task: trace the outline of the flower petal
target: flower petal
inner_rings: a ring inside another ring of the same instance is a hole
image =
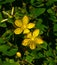
[[[34,28],[35,26],[35,24],[33,23],[29,23],[27,26],[28,29]]]
[[[40,38],[35,38],[35,43],[39,44],[43,44],[43,40]]]
[[[37,37],[39,34],[39,29],[37,29],[33,31],[33,37]]]
[[[29,20],[28,16],[25,15],[22,20],[23,22],[23,24],[28,24]]]
[[[14,33],[17,34],[21,34],[22,33],[22,29],[20,28],[18,28],[14,30]]]
[[[15,24],[17,27],[21,27],[22,25],[22,21],[20,20],[15,20]]]
[[[30,43],[29,46],[31,50],[32,48],[32,50],[36,48],[36,45],[34,43]]]
[[[30,32],[30,30],[29,29],[25,29],[23,33],[24,34],[26,34]]]
[[[23,46],[27,46],[29,43],[29,39],[24,39],[22,43]]]
[[[27,34],[27,38],[31,38],[32,37],[32,33],[31,32]]]

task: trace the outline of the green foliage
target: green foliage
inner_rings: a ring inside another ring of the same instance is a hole
[[[5,40],[1,38],[0,39],[0,44],[4,44],[5,42]]]
[[[33,0],[30,1],[32,5],[34,2],[34,0]]]
[[[0,22],[3,18],[2,17],[1,11],[0,14]]]
[[[57,24],[55,22],[54,27],[54,31],[57,31]]]
[[[48,0],[46,4],[48,6],[52,5],[54,2],[57,2],[57,0]]]
[[[57,63],[57,0],[0,0],[0,65],[56,65]],[[32,23],[32,22],[35,23],[35,28],[29,30],[32,32],[34,31],[32,30],[39,29],[40,31],[40,32],[38,36],[38,37],[43,39],[44,43],[43,41],[43,44],[37,44],[35,49],[32,50],[28,47],[30,46],[23,46],[22,43],[25,38],[26,38],[26,34],[21,33],[21,34],[16,35],[14,32],[14,31],[16,28],[16,27],[20,28],[19,27],[15,25],[15,20],[18,19],[22,20],[22,19],[24,15],[27,15],[28,16],[30,20],[28,21]],[[21,56],[18,56],[20,55],[16,52],[20,52]],[[4,14],[3,12],[4,10]]]
[[[0,27],[7,27],[6,23],[0,23]]]
[[[45,12],[45,8],[34,8],[36,9],[32,9],[31,14],[35,17],[39,16]],[[36,14],[36,12],[37,12],[37,13]]]
[[[43,49],[47,49],[47,43],[45,41],[42,46]]]
[[[0,47],[0,51],[3,52],[7,51],[9,48],[9,46],[5,45],[1,45]]]
[[[4,1],[2,1],[1,0],[0,5],[8,3],[11,3],[15,1],[16,0],[8,0],[10,1],[6,0]]]
[[[17,65],[21,65],[17,62],[13,62],[15,61],[12,59],[7,59],[6,62],[3,63],[3,65],[14,65],[12,64]]]
[[[14,49],[16,48],[12,49],[6,52],[6,55],[11,56],[15,55],[18,49]]]
[[[43,30],[44,32],[45,28],[48,28],[46,26],[42,24],[42,19],[38,19],[38,22],[36,22],[36,28],[40,29],[42,31]]]

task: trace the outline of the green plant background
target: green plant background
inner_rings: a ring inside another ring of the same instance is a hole
[[[57,0],[0,0],[0,61],[0,65],[56,65],[57,63]],[[38,45],[36,49],[34,50],[32,50],[28,48],[21,45],[22,39],[23,41],[23,36],[24,36],[23,34],[17,35],[16,36],[13,32],[14,28],[13,24],[14,26],[14,23],[15,19],[20,18],[22,18],[26,13],[29,17],[30,15],[31,21],[37,22],[34,24],[36,24],[36,28],[40,29],[40,34],[45,42],[44,41],[43,45]],[[10,15],[12,7],[16,8],[15,9],[14,12],[15,18],[14,16],[11,18],[10,18],[6,15],[1,12],[4,11],[5,11],[9,13]],[[21,58],[16,58],[16,53],[17,51],[21,52],[22,56]],[[7,18],[8,20],[4,22],[1,22],[3,20]]]

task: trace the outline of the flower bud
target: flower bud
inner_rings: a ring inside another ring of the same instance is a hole
[[[21,53],[19,52],[17,52],[16,55],[17,57],[21,57]]]

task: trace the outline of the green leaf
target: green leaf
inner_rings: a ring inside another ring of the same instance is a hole
[[[0,52],[1,52],[5,53],[10,47],[6,45],[0,45]]]
[[[2,65],[2,61],[0,57],[0,64]]]
[[[11,62],[13,63],[7,62],[6,61],[1,65],[21,65],[17,62]]]
[[[45,57],[44,56],[40,51],[37,55],[39,60],[39,58],[41,58]]]
[[[57,23],[55,23],[53,29],[55,37],[56,35],[57,37]]]
[[[49,65],[56,65],[56,64],[52,58],[48,58],[50,59],[47,61],[49,61]]]
[[[46,29],[44,28],[48,28],[46,26],[42,24],[42,19],[38,19],[38,21],[36,23],[36,28],[41,29],[39,30],[44,31]]]
[[[31,4],[33,4],[35,0],[31,0],[31,2],[30,0]]]
[[[54,12],[51,8],[46,11],[51,14],[56,14]]]
[[[37,0],[35,4],[42,4],[43,0]]]
[[[0,44],[4,44],[6,41],[4,39],[0,38]]]
[[[45,55],[48,56],[52,56],[53,58],[54,55],[52,51],[52,49],[48,49],[50,50],[46,51]]]
[[[8,35],[7,33],[6,36],[5,36],[8,41],[12,39],[12,37],[13,33],[11,31]]]
[[[12,35],[12,31],[10,30],[6,30],[6,32],[1,36],[3,37],[7,37]]]
[[[27,55],[25,59],[25,60],[30,62],[30,64],[33,60],[32,56],[28,55]]]
[[[36,9],[32,9],[31,14],[35,17],[39,16],[44,13],[46,9],[44,8],[34,8]]]
[[[6,1],[2,1],[1,0],[0,5],[8,3],[11,3],[15,1],[16,0],[4,0]]]
[[[55,22],[53,30],[56,31],[57,31],[57,24]]]
[[[16,0],[5,0],[6,3],[9,3],[7,2],[11,3]]]
[[[54,0],[48,0],[46,4],[48,6],[52,5],[54,2]]]
[[[0,23],[3,18],[1,12],[0,13]]]
[[[54,35],[57,36],[57,32],[54,32]]]
[[[52,9],[48,9],[47,11],[50,15],[50,19],[54,22],[57,22],[57,17],[56,19],[55,13]]]
[[[2,6],[0,4],[0,10]]]
[[[35,58],[38,58],[37,54],[36,56],[37,52],[36,50],[35,50],[31,52],[30,55]]]
[[[55,15],[50,15],[50,19],[54,22],[57,22],[57,19]]]
[[[6,55],[11,56],[15,55],[18,49],[16,48],[14,49],[12,49],[6,52]]]
[[[57,0],[53,0],[56,2],[57,2]]]
[[[12,24],[13,24],[13,19],[12,18],[8,18],[8,22]]]
[[[43,50],[44,49],[47,49],[47,43],[45,41],[42,45]]]
[[[5,22],[1,23],[0,21],[0,27],[7,27],[6,23]]]
[[[50,62],[49,65],[55,65],[55,63],[54,62]]]

